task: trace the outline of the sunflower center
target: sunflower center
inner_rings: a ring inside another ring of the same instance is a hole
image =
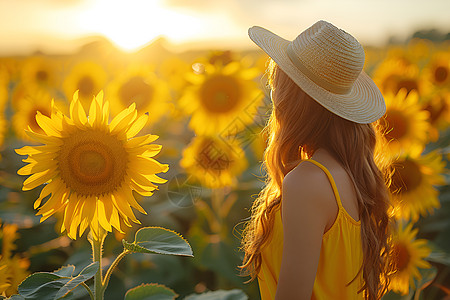
[[[394,244],[393,250],[395,269],[399,272],[400,272],[405,269],[408,265],[410,261],[410,255],[408,250],[406,246],[400,243],[399,243],[395,245]]]
[[[153,97],[154,91],[153,87],[149,84],[146,81],[143,77],[139,76],[134,76],[124,83],[120,88],[119,92],[119,96],[122,102],[126,106],[128,106],[134,102],[138,110],[146,106]]]
[[[392,177],[392,182],[391,191],[398,191],[401,193],[410,192],[417,188],[421,184],[422,180],[422,174],[418,165],[414,162],[407,159],[402,161],[395,163],[395,171]]]
[[[86,98],[91,97],[94,93],[94,89],[95,85],[93,79],[89,76],[83,76],[78,82],[78,87],[80,96]]]
[[[64,142],[57,159],[62,179],[70,189],[83,196],[94,195],[100,195],[106,193],[110,193],[120,186],[126,173],[128,155],[121,141],[107,133],[100,131],[89,130],[87,131],[78,131],[68,137],[64,138]]]
[[[434,75],[435,81],[439,83],[441,83],[445,82],[448,77],[449,73],[449,69],[443,66],[438,66],[435,70]]]
[[[389,131],[386,135],[386,138],[389,140],[395,139],[398,140],[404,137],[407,133],[409,128],[408,124],[409,124],[403,113],[399,111],[393,110],[389,110],[385,117],[385,118],[387,122],[388,130]]]
[[[49,76],[48,72],[44,70],[38,70],[35,75],[37,81],[40,82],[46,82]]]
[[[226,152],[217,145],[213,141],[209,140],[205,140],[199,148],[199,151],[196,158],[197,162],[204,170],[213,172],[218,174],[225,170],[229,169],[232,162]]]
[[[241,93],[240,86],[238,82],[233,77],[221,75],[216,75],[206,80],[203,84],[200,91],[200,97],[201,103],[206,110],[213,113],[226,113],[234,109],[238,104],[240,99]]]

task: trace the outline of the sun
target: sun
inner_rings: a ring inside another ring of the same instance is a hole
[[[78,26],[83,30],[89,33],[97,33],[106,37],[123,50],[128,51],[136,50],[160,36],[164,36],[175,42],[182,42],[193,38],[197,35],[202,32],[202,27],[198,18],[193,15],[186,12],[177,11],[172,8],[165,7],[161,0],[132,0],[126,1],[104,0],[87,1],[81,8],[78,21]]]

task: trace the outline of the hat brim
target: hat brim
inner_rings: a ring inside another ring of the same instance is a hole
[[[371,78],[363,71],[358,76],[349,92],[345,94],[339,94],[333,93],[323,88],[315,83],[299,70],[292,62],[288,56],[286,50],[291,41],[284,39],[268,30],[258,26],[250,27],[248,32],[250,39],[272,58],[275,62],[297,85],[326,109],[343,118],[357,123],[366,124],[374,122],[384,115],[386,111],[385,103],[382,94]]]

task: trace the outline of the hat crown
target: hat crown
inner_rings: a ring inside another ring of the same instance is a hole
[[[319,21],[301,33],[291,44],[291,60],[299,60],[295,64],[302,67],[302,71],[308,73],[310,79],[320,86],[332,92],[340,94],[347,94],[352,88],[353,84],[363,69],[365,58],[363,47],[353,36],[325,21]]]

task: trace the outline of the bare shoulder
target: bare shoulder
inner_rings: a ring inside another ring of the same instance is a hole
[[[283,191],[290,193],[299,193],[304,196],[322,199],[330,194],[324,188],[324,186],[330,185],[327,177],[323,170],[322,170],[317,166],[307,161],[304,161],[298,165],[290,172],[284,177],[283,184]]]
[[[333,223],[337,213],[337,205],[333,191],[327,176],[324,171],[312,163],[305,161],[301,163],[285,176],[282,189],[283,201],[283,211],[289,210],[298,214],[311,214],[322,220],[326,227]]]

